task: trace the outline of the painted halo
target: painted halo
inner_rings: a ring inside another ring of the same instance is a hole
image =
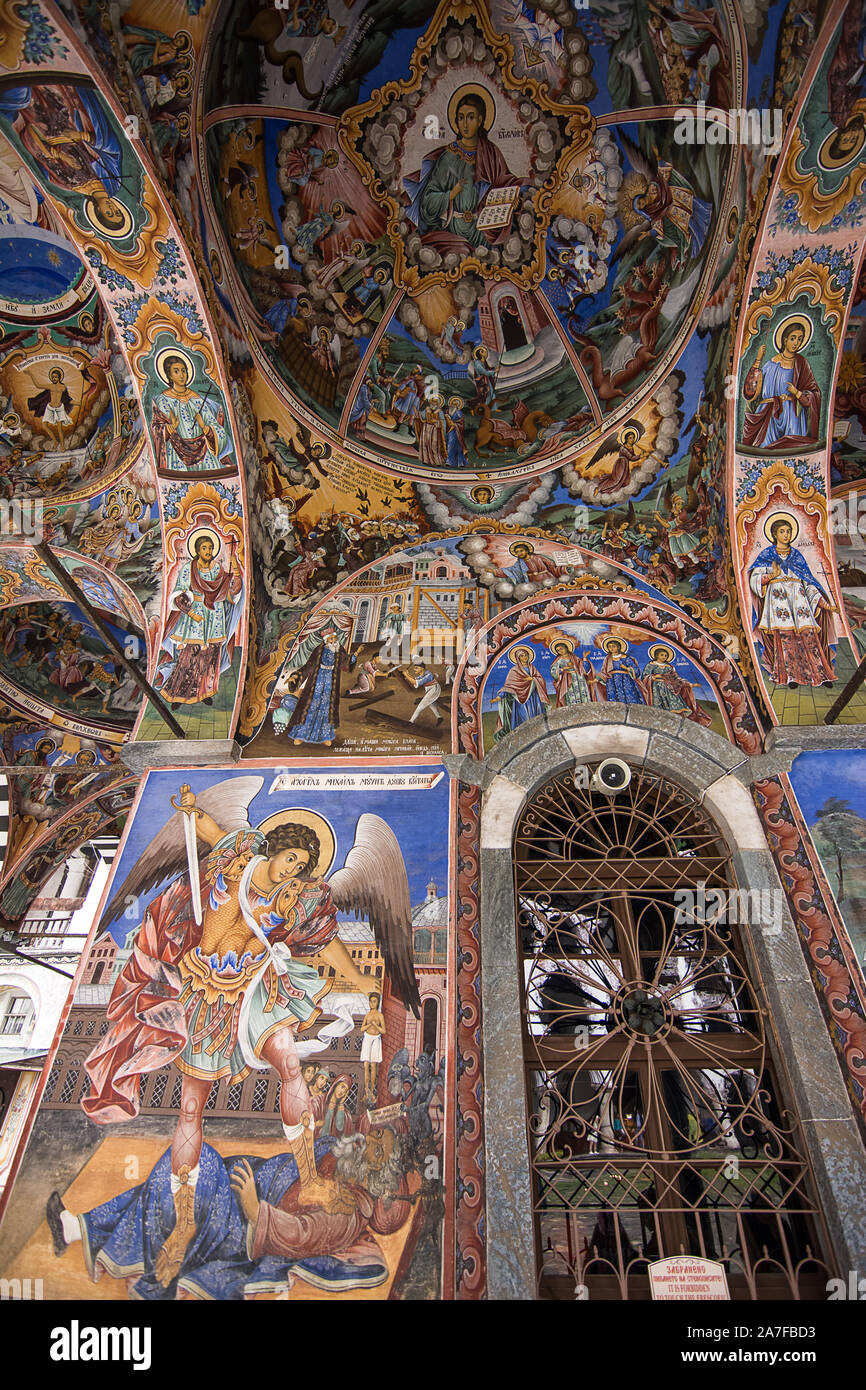
[[[617,433],[617,442],[621,445],[635,443],[640,436],[640,431],[633,425],[624,427]]]
[[[516,556],[518,547],[526,550],[531,554],[535,554],[535,546],[529,541],[522,540],[513,542],[509,547],[509,553]]]
[[[648,654],[651,660],[656,661],[656,660],[668,663],[673,663],[674,657],[674,653],[672,648],[663,644],[657,644],[649,648]]]
[[[623,655],[627,653],[629,649],[629,643],[623,638],[615,634],[609,634],[601,639],[600,646],[604,651],[609,653],[611,643],[616,643],[622,650]]]
[[[128,237],[133,228],[133,218],[131,213],[118,199],[114,198],[113,202],[123,213],[122,221],[116,226],[106,222],[97,209],[95,200],[91,195],[84,199],[84,213],[87,220],[100,236],[111,241],[123,240]]]
[[[783,351],[782,344],[784,332],[792,326],[800,326],[804,334],[804,339],[800,351],[805,348],[812,336],[814,329],[813,323],[807,315],[800,313],[787,316],[779,325],[774,332],[773,341],[777,351]]]
[[[485,110],[484,123],[484,130],[489,132],[495,122],[496,108],[494,98],[488,89],[476,83],[466,83],[457,88],[450,98],[447,109],[447,119],[449,125],[455,134],[459,134],[456,122],[458,107],[463,98],[469,95],[476,95],[483,101]]]
[[[791,543],[795,541],[799,533],[800,526],[796,517],[791,513],[783,511],[777,511],[768,516],[764,523],[763,530],[765,536],[770,543],[774,544],[773,538],[771,532],[771,527],[779,521],[785,521],[790,525],[792,530]]]
[[[842,130],[834,129],[823,141],[818,151],[817,162],[820,167],[827,170],[837,170],[845,167],[859,158],[866,143],[866,129],[861,122],[859,144],[847,154],[839,155],[830,154],[830,147],[847,129],[851,123],[850,119]]]
[[[321,815],[305,808],[291,808],[273,814],[261,822],[256,828],[265,836],[277,827],[284,824],[300,824],[313,830],[319,840],[320,848],[319,860],[315,870],[309,876],[314,879],[322,879],[332,867],[336,851],[336,834],[331,824]]]
[[[174,357],[180,358],[186,365],[188,370],[187,387],[191,384],[196,374],[196,366],[190,354],[185,349],[175,346],[160,349],[154,356],[154,369],[158,377],[167,387],[171,388],[171,383],[165,363],[167,359]]]
[[[575,641],[570,637],[564,634],[552,636],[548,643],[550,649],[553,653],[559,646],[565,646],[570,652],[574,652],[576,645]]]
[[[514,665],[519,664],[518,658],[522,655],[526,656],[530,662],[534,662],[534,653],[531,647],[524,645],[517,645],[508,654],[510,660]]]
[[[190,533],[186,545],[187,552],[190,558],[195,558],[195,547],[196,541],[200,538],[206,537],[212,540],[214,549],[214,560],[219,553],[222,546],[222,540],[218,533],[214,528],[206,526],[200,526]]]

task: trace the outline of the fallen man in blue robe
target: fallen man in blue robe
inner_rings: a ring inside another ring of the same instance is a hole
[[[374,1234],[393,1234],[410,1218],[417,1197],[407,1189],[403,1141],[388,1127],[341,1139],[315,1141],[317,1173],[336,1180],[326,1207],[304,1202],[305,1177],[290,1152],[269,1158],[235,1155],[224,1158],[204,1143],[193,1186],[189,1186],[188,1239],[177,1269],[166,1269],[159,1256],[178,1219],[169,1149],[162,1155],[145,1182],[78,1216],[67,1211],[56,1191],[49,1200],[46,1215],[58,1257],[80,1238],[87,1268],[95,1282],[104,1271],[130,1282],[129,1297],[139,1300],[172,1301],[182,1291],[200,1299],[231,1300],[284,1289],[296,1277],[321,1290],[341,1291],[376,1287],[386,1282],[390,1273]]]

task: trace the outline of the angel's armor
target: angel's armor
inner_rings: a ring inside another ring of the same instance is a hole
[[[275,1031],[290,1024],[302,1032],[316,1022],[321,1012],[318,1002],[332,985],[311,966],[296,958],[325,949],[337,934],[337,921],[328,886],[324,881],[294,878],[264,897],[252,884],[252,874],[261,860],[266,837],[256,830],[230,832],[217,843],[206,862],[201,940],[180,958],[178,965],[183,983],[179,999],[187,1019],[188,1039],[175,1064],[187,1075],[214,1080],[229,1075],[232,1083],[244,1078],[251,1068],[261,1067],[261,1048]],[[264,936],[280,957],[278,967],[260,936]]]
[[[301,958],[325,951],[337,935],[337,910],[361,911],[381,940],[392,994],[420,1017],[420,1000],[412,960],[412,924],[406,868],[393,832],[378,816],[362,813],[344,866],[327,879],[290,879],[264,896],[250,882],[262,860],[267,838],[247,824],[249,805],[264,783],[261,777],[237,777],[208,788],[196,798],[198,809],[223,826],[235,824],[199,862],[203,912],[198,926],[189,874],[174,876],[181,863],[183,812],[178,810],[143,853],[106,908],[105,925],[118,919],[130,899],[171,878],[171,883],[149,902],[135,936],[133,950],[115,981],[105,1015],[109,1026],[84,1063],[91,1085],[80,1105],[89,1118],[102,1125],[125,1121],[139,1114],[140,1077],[174,1061],[184,1073],[205,1079],[242,1078],[250,1068],[266,1069],[260,1052],[278,1028],[310,1029],[319,1015],[319,1001],[329,986]]]

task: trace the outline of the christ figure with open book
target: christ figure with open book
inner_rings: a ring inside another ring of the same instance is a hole
[[[407,215],[418,228],[423,243],[443,255],[454,252],[464,255],[482,244],[496,244],[507,238],[521,182],[511,172],[502,156],[487,136],[488,118],[492,102],[486,101],[480,89],[472,88],[453,103],[449,116],[457,138],[423,161],[420,173],[404,182],[412,198]]]

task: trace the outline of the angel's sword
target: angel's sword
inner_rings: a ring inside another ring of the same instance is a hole
[[[195,827],[195,810],[188,811],[172,798],[170,800],[172,806],[183,812],[183,821],[194,918],[197,926],[202,924],[203,917],[196,832]]]

